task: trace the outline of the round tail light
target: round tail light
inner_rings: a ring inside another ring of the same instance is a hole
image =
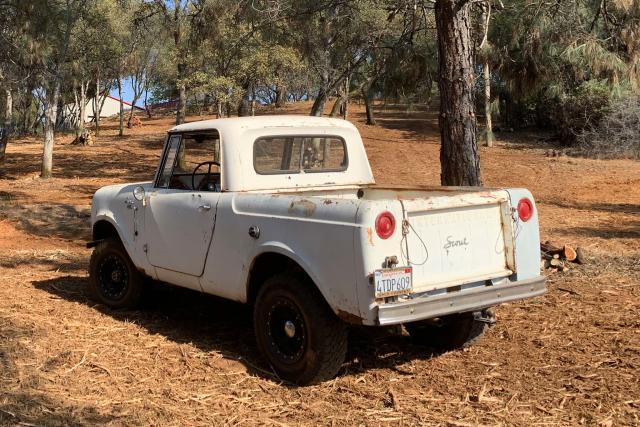
[[[375,223],[375,227],[377,235],[382,239],[387,239],[392,236],[395,230],[395,218],[391,213],[387,211],[379,214],[376,219]]]
[[[518,202],[517,209],[519,218],[524,222],[530,220],[533,215],[534,210],[533,203],[527,198],[523,198]]]

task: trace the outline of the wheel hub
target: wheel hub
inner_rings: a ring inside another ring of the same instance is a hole
[[[121,271],[117,270],[113,270],[111,274],[111,280],[116,283],[117,283],[121,282],[122,278],[122,274]]]
[[[124,261],[116,255],[110,255],[103,259],[99,267],[98,276],[100,290],[103,296],[109,300],[116,301],[120,299],[126,294],[128,287],[128,275]]]
[[[276,355],[285,363],[295,363],[300,360],[306,349],[306,343],[307,337],[305,331],[305,326],[303,318],[298,308],[293,302],[286,298],[281,298],[276,301],[269,311],[267,322],[267,332],[269,336],[271,348],[274,350]]]
[[[287,320],[284,325],[284,330],[287,337],[292,338],[295,336],[296,330],[295,325],[292,321],[288,320]]]

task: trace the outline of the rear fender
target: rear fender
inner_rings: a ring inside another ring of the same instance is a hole
[[[331,291],[330,287],[323,283],[321,276],[317,271],[321,266],[314,267],[307,262],[299,254],[296,250],[283,242],[273,241],[268,241],[257,247],[251,258],[253,260],[257,259],[260,255],[267,253],[276,253],[288,258],[304,271],[311,280],[313,284],[336,315],[347,322],[361,324],[363,320],[352,312],[358,313],[356,301],[347,301],[337,297],[337,295]],[[249,284],[251,268],[245,272],[244,283]],[[249,295],[245,295],[245,301],[247,301]]]

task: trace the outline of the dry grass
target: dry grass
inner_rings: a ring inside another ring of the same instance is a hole
[[[93,190],[108,183],[144,179],[153,173],[164,130],[170,126],[170,119],[158,119],[134,130],[128,139],[118,140],[112,127],[96,140],[96,147],[70,146],[64,138],[55,153],[55,179],[43,181],[36,178],[41,146],[31,139],[10,145],[7,174],[0,186],[0,425],[57,425],[192,425],[231,424],[444,425],[631,425],[640,423],[640,165],[633,162],[544,157],[544,147],[532,147],[521,135],[501,142],[493,150],[482,149],[483,174],[487,185],[529,186],[539,200],[543,238],[585,247],[593,260],[588,265],[549,277],[549,294],[534,300],[509,304],[497,309],[499,324],[471,349],[436,355],[410,344],[408,337],[365,328],[352,331],[348,359],[336,380],[303,389],[280,383],[257,353],[252,334],[250,308],[166,285],[156,289],[138,311],[112,311],[95,304],[86,294],[88,251],[81,246],[89,231],[86,216]],[[439,174],[437,136],[433,115],[392,111],[380,114],[378,128],[363,126],[361,109],[354,107],[356,124],[361,128],[378,182],[437,184]],[[309,106],[292,106],[295,113]]]

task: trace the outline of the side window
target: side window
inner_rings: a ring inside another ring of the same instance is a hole
[[[181,135],[172,135],[169,140],[164,161],[157,183],[157,187],[162,188],[167,188],[170,182],[173,169],[174,165],[177,155],[180,144]]]
[[[220,191],[220,148],[218,132],[212,131],[207,133],[171,135],[156,187],[183,190],[206,191]]]
[[[269,137],[257,139],[254,143],[254,168],[258,174],[275,174],[307,172],[337,172],[346,170],[348,163],[346,147],[343,139],[335,136],[288,136],[284,137]]]

